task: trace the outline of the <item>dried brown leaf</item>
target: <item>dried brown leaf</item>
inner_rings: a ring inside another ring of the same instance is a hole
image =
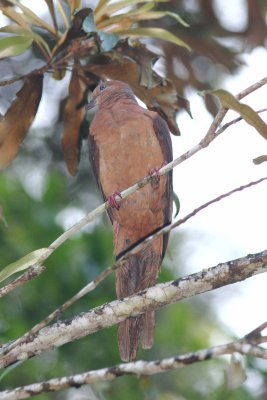
[[[21,144],[25,137],[37,111],[42,94],[43,75],[36,75],[26,79],[24,84],[20,91],[17,93],[17,97],[13,102],[4,117],[1,117],[0,122],[0,169],[4,168],[15,158],[19,150]]]
[[[69,173],[73,176],[76,174],[79,162],[80,156],[80,143],[81,145],[80,134],[81,126],[84,119],[85,114],[85,110],[81,103],[83,99],[86,87],[82,79],[78,76],[76,72],[74,71],[71,78],[69,86],[69,95],[64,111],[63,115],[64,125],[64,132],[62,137],[61,142],[63,149],[64,157]]]
[[[101,78],[110,79],[116,79],[121,80],[129,84],[135,93],[146,105],[149,109],[158,112],[167,122],[171,132],[176,135],[180,134],[176,119],[176,113],[180,107],[178,106],[179,101],[177,92],[172,82],[159,76],[151,67],[157,58],[156,54],[146,49],[145,46],[139,43],[135,46],[131,46],[125,41],[121,41],[114,50],[94,60],[89,64],[85,66],[85,70],[92,72]]]

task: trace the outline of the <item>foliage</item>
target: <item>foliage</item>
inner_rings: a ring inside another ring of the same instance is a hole
[[[0,122],[0,167],[5,167],[15,158],[35,116],[40,103],[51,82],[56,92],[62,80],[69,90],[59,97],[53,106],[60,109],[54,121],[47,110],[49,133],[35,129],[29,136],[19,156],[0,178],[1,207],[0,248],[1,268],[35,249],[45,247],[63,232],[64,220],[75,208],[85,212],[96,204],[92,179],[88,174],[88,164],[82,159],[79,165],[82,139],[87,135],[89,121],[85,120],[84,106],[89,90],[93,89],[100,79],[109,78],[125,80],[150,109],[155,110],[166,119],[172,132],[179,134],[175,115],[181,107],[190,112],[188,103],[183,97],[188,86],[200,90],[213,88],[225,71],[235,72],[241,63],[238,49],[227,45],[222,39],[235,38],[242,46],[245,42],[252,48],[263,44],[266,39],[265,15],[266,1],[247,1],[248,25],[236,32],[222,26],[213,1],[199,0],[197,9],[189,9],[183,0],[163,1],[118,1],[100,0],[94,9],[82,8],[79,0],[57,1],[45,0],[51,16],[52,25],[16,0],[0,1],[0,9],[11,21],[1,30],[0,47],[1,64],[15,75],[14,85],[9,85],[1,94],[7,109]],[[46,263],[47,270],[38,278],[10,294],[0,302],[0,323],[1,339],[3,343],[22,334],[70,297],[112,262],[112,236],[106,222],[102,220],[91,228],[78,235],[56,251]],[[209,364],[197,365],[150,378],[123,377],[110,384],[93,386],[100,397],[110,399],[132,399],[149,398],[166,400],[180,398],[221,400],[256,399],[244,386],[229,390],[224,381],[225,361],[214,361]],[[17,367],[4,376],[0,385],[4,388],[119,363],[116,340],[116,328],[111,328],[31,360]],[[181,302],[158,312],[155,347],[148,352],[140,352],[140,358],[151,359],[176,354],[210,345],[212,334],[221,330],[210,308],[210,297]],[[82,299],[63,315],[64,319],[115,298],[114,277],[110,277],[91,294]],[[27,189],[26,178],[29,171],[43,174],[41,196]],[[178,272],[173,266],[183,262],[178,258],[165,260],[160,278],[163,282],[177,276]],[[59,136],[64,129],[62,141],[65,161],[71,175],[79,174],[70,182],[63,170]],[[206,104],[212,113],[217,109],[211,96],[205,96]],[[179,237],[170,248],[177,253],[185,238]],[[41,399],[59,398],[54,394],[38,396]],[[154,69],[156,61],[161,69],[162,75]],[[23,84],[18,87],[19,76],[24,76]],[[235,103],[238,112],[242,115],[243,109]],[[260,368],[250,363],[254,371]],[[228,100],[226,106],[232,108]]]

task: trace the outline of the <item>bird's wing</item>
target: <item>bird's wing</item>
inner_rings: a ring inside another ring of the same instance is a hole
[[[103,189],[101,185],[99,169],[99,150],[95,140],[93,136],[89,134],[88,140],[89,146],[89,156],[90,162],[95,179],[98,187],[102,195],[104,201],[108,201],[104,193]],[[109,208],[107,211],[110,220],[113,225],[113,223],[112,210]]]
[[[164,160],[168,163],[172,161],[173,159],[172,144],[170,135],[168,127],[165,121],[157,114],[153,119],[153,124],[154,130],[160,144],[161,149],[164,157]],[[172,174],[172,170],[167,174],[166,191],[164,213],[164,225],[170,224],[172,220],[173,200],[173,193]],[[163,238],[163,247],[162,257],[163,259],[166,251],[169,235],[170,234],[165,234]]]

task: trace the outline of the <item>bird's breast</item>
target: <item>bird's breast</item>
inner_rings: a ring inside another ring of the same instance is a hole
[[[90,132],[94,137],[99,154],[99,175],[103,191],[106,197],[117,191],[122,191],[147,175],[153,168],[160,167],[164,161],[163,153],[153,127],[153,120],[149,116],[136,112],[132,113],[126,111],[118,112],[115,116],[110,113],[101,113],[101,119],[96,115],[92,124]],[[134,194],[122,202],[120,210],[118,213],[114,210],[115,219],[121,224],[133,224],[140,227],[146,224],[151,227],[155,225],[155,228],[163,223],[163,215],[161,199],[164,194],[166,182],[165,176],[160,181],[159,189],[154,190],[150,184],[139,190]],[[136,221],[132,218],[135,214]],[[162,220],[161,222],[156,219]]]

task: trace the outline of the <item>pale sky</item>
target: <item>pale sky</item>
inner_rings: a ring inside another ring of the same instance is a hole
[[[182,231],[186,231],[188,240],[183,250],[188,272],[195,272],[221,262],[244,256],[249,253],[259,252],[267,248],[267,181],[244,191],[233,195],[229,198],[211,206],[184,225]],[[175,168],[174,173],[174,187],[181,201],[181,217],[207,201],[223,193],[254,180],[267,175],[267,162],[257,166],[252,163],[253,158],[263,154],[267,154],[267,143],[254,128],[243,122],[239,122],[229,128],[207,148]],[[218,317],[237,335],[242,336],[266,320],[267,288],[267,274],[262,274],[244,282],[216,291],[215,305]],[[206,132],[212,120],[203,106],[202,101],[197,93],[191,93],[189,98],[194,117],[193,121],[185,114],[178,116],[179,125],[183,136],[173,138],[174,153],[176,157],[199,142]],[[224,81],[222,88],[236,94],[264,77],[266,73],[267,57],[267,50],[260,48],[245,56],[247,66],[243,67],[237,75],[231,76]],[[265,86],[254,93],[241,100],[256,110],[266,107],[267,87]],[[231,112],[225,121],[230,120],[236,117],[235,113]],[[261,117],[267,122],[267,113],[262,113]]]

